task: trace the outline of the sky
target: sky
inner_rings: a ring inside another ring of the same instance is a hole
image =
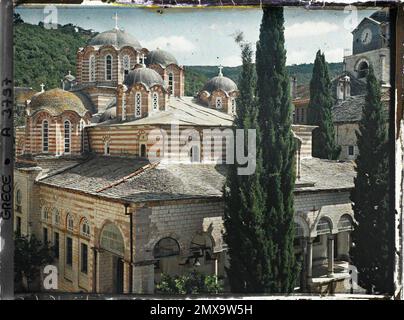
[[[242,30],[245,39],[255,45],[259,37],[259,29],[262,15],[262,11],[258,8],[242,9],[226,8],[194,9],[164,9],[163,13],[159,13],[157,9],[143,8],[103,7],[69,7],[57,7],[57,14],[50,15],[41,8],[17,8],[16,10],[22,17],[25,22],[36,24],[40,21],[53,17],[57,18],[57,23],[62,24],[72,23],[86,29],[91,29],[100,32],[111,29],[115,27],[114,13],[118,14],[118,26],[139,40],[142,46],[152,50],[158,48],[171,52],[181,65],[215,65],[234,66],[241,65],[240,50],[234,41],[234,34]],[[363,18],[372,14],[375,9],[353,11],[335,10],[324,10],[290,7],[285,9],[285,42],[287,53],[287,64],[313,63],[317,49],[324,51],[328,62],[342,62],[344,49],[352,49],[352,36],[351,32]]]

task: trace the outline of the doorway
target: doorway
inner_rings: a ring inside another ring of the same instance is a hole
[[[118,294],[122,294],[124,291],[124,264],[121,258],[120,257],[116,257],[115,260],[115,282],[114,280],[115,286],[115,292]]]

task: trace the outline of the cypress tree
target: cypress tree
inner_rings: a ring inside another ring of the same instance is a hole
[[[331,110],[333,103],[331,92],[331,83],[329,75],[328,66],[326,62],[324,54],[319,50],[318,50],[314,64],[312,78],[310,82],[310,102],[308,108],[308,118],[309,124],[319,126],[313,131],[312,150],[313,156],[324,159],[337,160],[341,151],[341,147],[336,144],[335,139],[335,132],[332,117]]]
[[[225,242],[228,246],[229,262],[229,266],[226,270],[232,292],[237,293],[255,293],[260,291],[259,279],[260,267],[258,263],[261,253],[259,249],[259,234],[261,225],[258,218],[262,212],[262,195],[259,189],[258,179],[259,175],[258,168],[253,176],[237,175],[237,169],[236,165],[228,165],[228,170],[226,182],[224,189],[224,222],[226,231],[224,235]],[[240,76],[238,87],[239,91],[239,96],[237,99],[237,114],[235,120],[235,129],[253,129],[256,125],[255,96],[254,98],[255,84],[255,78],[254,67],[252,61],[253,52],[250,43],[244,43],[240,33],[236,38],[236,42],[240,45],[242,52],[242,72]],[[245,150],[247,146],[245,138]]]
[[[295,259],[293,246],[294,234],[294,214],[293,195],[295,180],[295,143],[291,127],[292,122],[289,83],[289,78],[286,68],[286,56],[284,34],[284,23],[283,8],[279,7],[274,8],[264,7],[259,39],[257,44],[256,59],[257,85],[257,109],[258,137],[257,154],[258,162],[257,169],[262,170],[259,176],[260,182],[260,187],[263,191],[264,208],[260,220],[262,225],[259,231],[261,256],[260,263],[260,283],[262,292],[283,293],[292,291],[297,277],[297,265]]]
[[[351,251],[353,263],[358,268],[358,274],[359,285],[366,289],[368,293],[378,292],[383,293],[391,292],[392,274],[391,266],[392,252],[393,248],[389,244],[390,234],[394,232],[394,228],[390,226],[393,219],[389,215],[388,196],[389,192],[388,177],[389,168],[388,161],[388,138],[386,114],[381,99],[380,84],[376,79],[371,66],[367,78],[367,92],[361,120],[359,126],[359,131],[356,132],[359,154],[356,160],[356,169],[357,175],[354,181],[354,187],[351,193],[351,198],[353,205],[354,216],[357,223],[352,234],[354,246]]]

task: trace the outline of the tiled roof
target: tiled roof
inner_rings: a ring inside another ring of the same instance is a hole
[[[365,95],[360,95],[358,96],[353,96],[349,97],[345,100],[337,102],[332,108],[332,112],[333,122],[337,123],[346,122],[356,122],[361,120],[362,116],[362,109],[364,105],[365,101]]]
[[[54,186],[119,200],[131,202],[137,202],[214,197],[221,197],[223,185],[225,181],[225,165],[203,164],[187,164],[159,163],[152,167],[148,161],[136,158],[106,157],[98,156],[57,174],[41,179],[41,183]],[[354,172],[352,162],[342,162],[314,159],[302,159],[301,164],[302,179],[296,182],[296,191],[308,191],[329,190],[345,188],[352,188]]]

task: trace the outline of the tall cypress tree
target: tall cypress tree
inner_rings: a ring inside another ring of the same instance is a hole
[[[258,162],[262,170],[260,177],[260,186],[264,194],[264,206],[261,219],[262,225],[260,230],[262,239],[260,243],[262,252],[260,263],[261,271],[261,288],[262,292],[283,293],[292,291],[297,277],[297,267],[293,250],[294,230],[294,214],[293,195],[295,180],[295,143],[291,127],[291,106],[289,86],[289,78],[286,68],[286,56],[284,34],[284,21],[283,8],[274,8],[264,7],[259,39],[257,44],[256,59],[257,83],[257,121],[259,130],[257,152]]]
[[[308,118],[309,124],[319,126],[313,131],[312,150],[313,156],[320,158],[333,160],[337,160],[341,151],[341,147],[336,144],[335,139],[335,133],[331,110],[333,103],[331,92],[331,83],[329,75],[328,66],[326,62],[324,54],[319,50],[318,50],[314,64],[312,78],[310,82],[310,102],[308,108]]]
[[[225,233],[224,238],[228,246],[229,262],[229,268],[226,270],[232,292],[237,293],[252,293],[259,292],[260,270],[259,260],[261,256],[259,241],[259,237],[261,225],[258,218],[262,213],[262,193],[259,188],[258,178],[260,169],[256,169],[255,174],[250,176],[238,175],[236,165],[229,165],[226,182],[224,190],[224,213]],[[239,96],[237,100],[237,115],[235,119],[235,129],[252,129],[256,127],[256,122],[255,99],[254,95],[255,87],[255,78],[254,67],[252,61],[253,52],[250,44],[243,42],[242,35],[238,35],[236,39],[242,50],[242,72],[239,81]],[[245,142],[245,149],[247,145]]]
[[[388,160],[388,142],[387,121],[385,111],[381,101],[380,84],[375,77],[371,66],[367,78],[367,92],[361,120],[359,126],[359,131],[356,131],[359,154],[356,160],[356,169],[357,175],[354,181],[354,188],[351,193],[351,199],[353,203],[354,216],[357,224],[352,235],[354,245],[351,251],[354,264],[357,268],[359,273],[359,285],[366,289],[368,293],[376,292],[385,293],[391,292],[392,274],[391,266],[392,252],[393,248],[389,244],[390,235],[395,232],[391,223],[392,219],[389,215],[388,195],[389,191],[388,176],[389,169]]]

